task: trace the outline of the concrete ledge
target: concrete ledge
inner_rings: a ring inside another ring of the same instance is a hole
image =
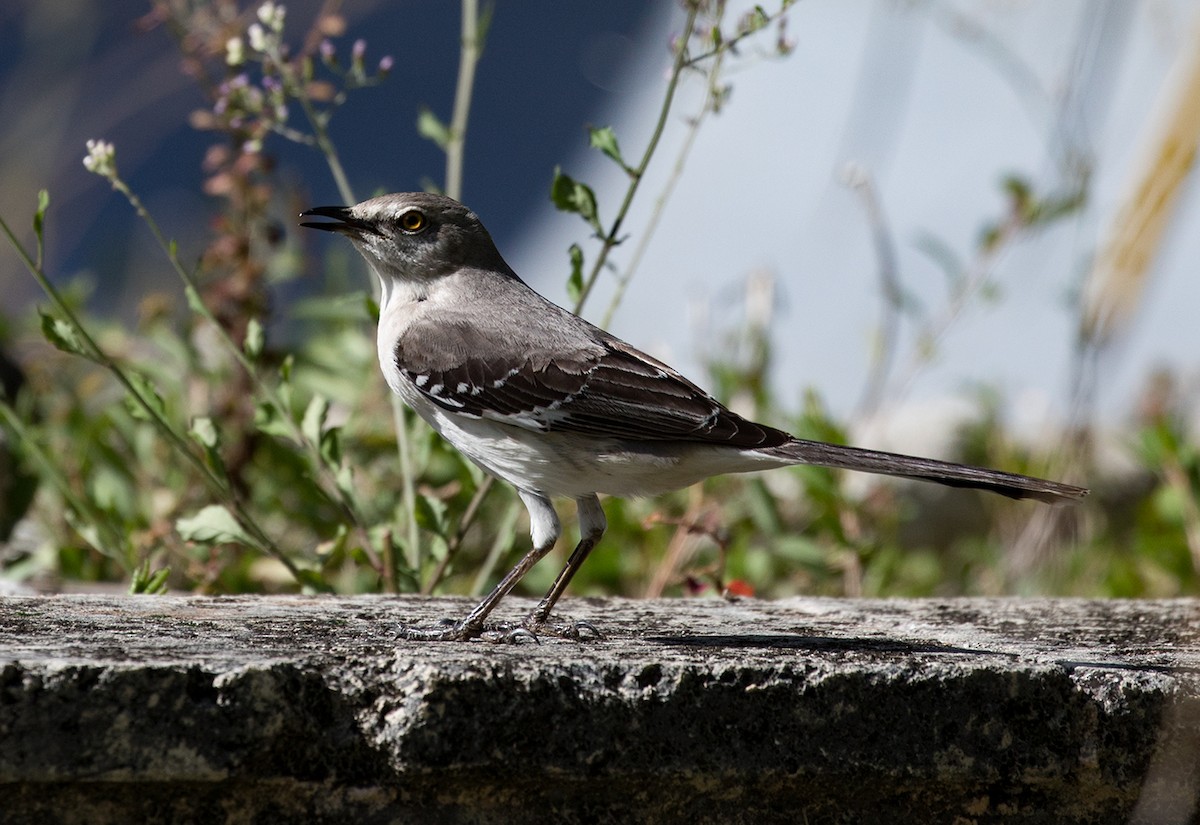
[[[0,804],[5,822],[604,822],[1190,822],[1194,816],[1200,773],[1200,601],[954,600],[887,601],[800,599],[777,602],[570,600],[562,609],[605,630],[606,640],[581,644],[553,639],[525,645],[396,642],[398,624],[463,614],[466,600],[370,597],[64,597],[0,598]],[[501,611],[514,616],[533,605],[513,599]]]

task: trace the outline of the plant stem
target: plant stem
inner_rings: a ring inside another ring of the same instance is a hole
[[[682,68],[691,68],[708,59],[735,49],[745,39],[768,27],[785,15],[796,0],[782,0],[780,7],[777,11],[764,17],[760,25],[748,28],[727,40],[721,40],[714,48],[689,58],[684,62]],[[723,15],[725,8],[725,2],[717,3],[718,9],[718,16]],[[697,2],[689,4],[695,8],[701,4]]]
[[[461,199],[464,162],[465,141],[477,64],[481,54],[481,35],[479,23],[478,0],[461,0],[461,33],[460,56],[454,104],[449,130],[449,139],[445,148],[446,162],[445,195],[455,199]]]
[[[391,393],[390,398],[394,429],[397,437],[397,447],[401,470],[401,497],[406,519],[406,549],[405,560],[415,576],[419,576],[421,558],[420,547],[420,533],[416,517],[415,471],[413,467],[411,455],[410,435],[404,405],[399,396]],[[398,584],[399,579],[394,569],[388,572],[393,582]],[[395,564],[395,553],[391,555],[393,569]]]
[[[663,103],[652,134],[638,166],[628,171],[630,182],[621,205],[608,231],[602,239],[602,248],[584,283],[574,309],[575,314],[580,314],[612,250],[618,243],[618,234],[631,206],[645,172],[654,154],[665,127],[673,102],[679,79],[687,64],[687,45],[693,33],[699,11],[699,4],[689,4],[687,15],[682,33],[679,37],[672,71],[668,81]]]
[[[655,234],[667,203],[679,181],[704,119],[712,110],[715,100],[715,91],[723,61],[724,51],[719,51],[708,74],[708,87],[702,107],[695,117],[690,119],[687,131],[670,174],[661,191],[643,231],[624,271],[618,279],[615,291],[599,326],[608,329],[618,308],[622,302],[628,286]]]
[[[340,196],[346,205],[351,205],[357,202],[333,142],[329,137],[325,119],[315,109],[306,95],[298,92],[294,96],[298,101],[312,129],[317,148],[325,158]],[[272,55],[280,69],[280,72],[286,74],[288,84],[294,87],[298,82],[289,64]]]

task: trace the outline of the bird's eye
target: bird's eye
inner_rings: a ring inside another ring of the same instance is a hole
[[[402,214],[399,218],[399,225],[402,230],[413,233],[421,231],[426,227],[428,222],[424,213],[419,210],[413,209]]]

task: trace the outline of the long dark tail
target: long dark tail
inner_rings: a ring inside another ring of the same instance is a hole
[[[802,463],[917,479],[957,487],[982,489],[1017,499],[1028,498],[1050,503],[1077,501],[1089,494],[1087,489],[1054,481],[944,461],[798,439],[774,447],[763,449],[762,453]]]

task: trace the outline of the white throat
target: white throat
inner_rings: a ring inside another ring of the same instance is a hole
[[[395,361],[395,345],[399,338],[413,322],[419,309],[428,297],[429,284],[421,281],[404,281],[380,275],[381,289],[380,312],[377,334],[377,349],[380,366],[387,382],[393,391],[404,396],[403,385]]]

